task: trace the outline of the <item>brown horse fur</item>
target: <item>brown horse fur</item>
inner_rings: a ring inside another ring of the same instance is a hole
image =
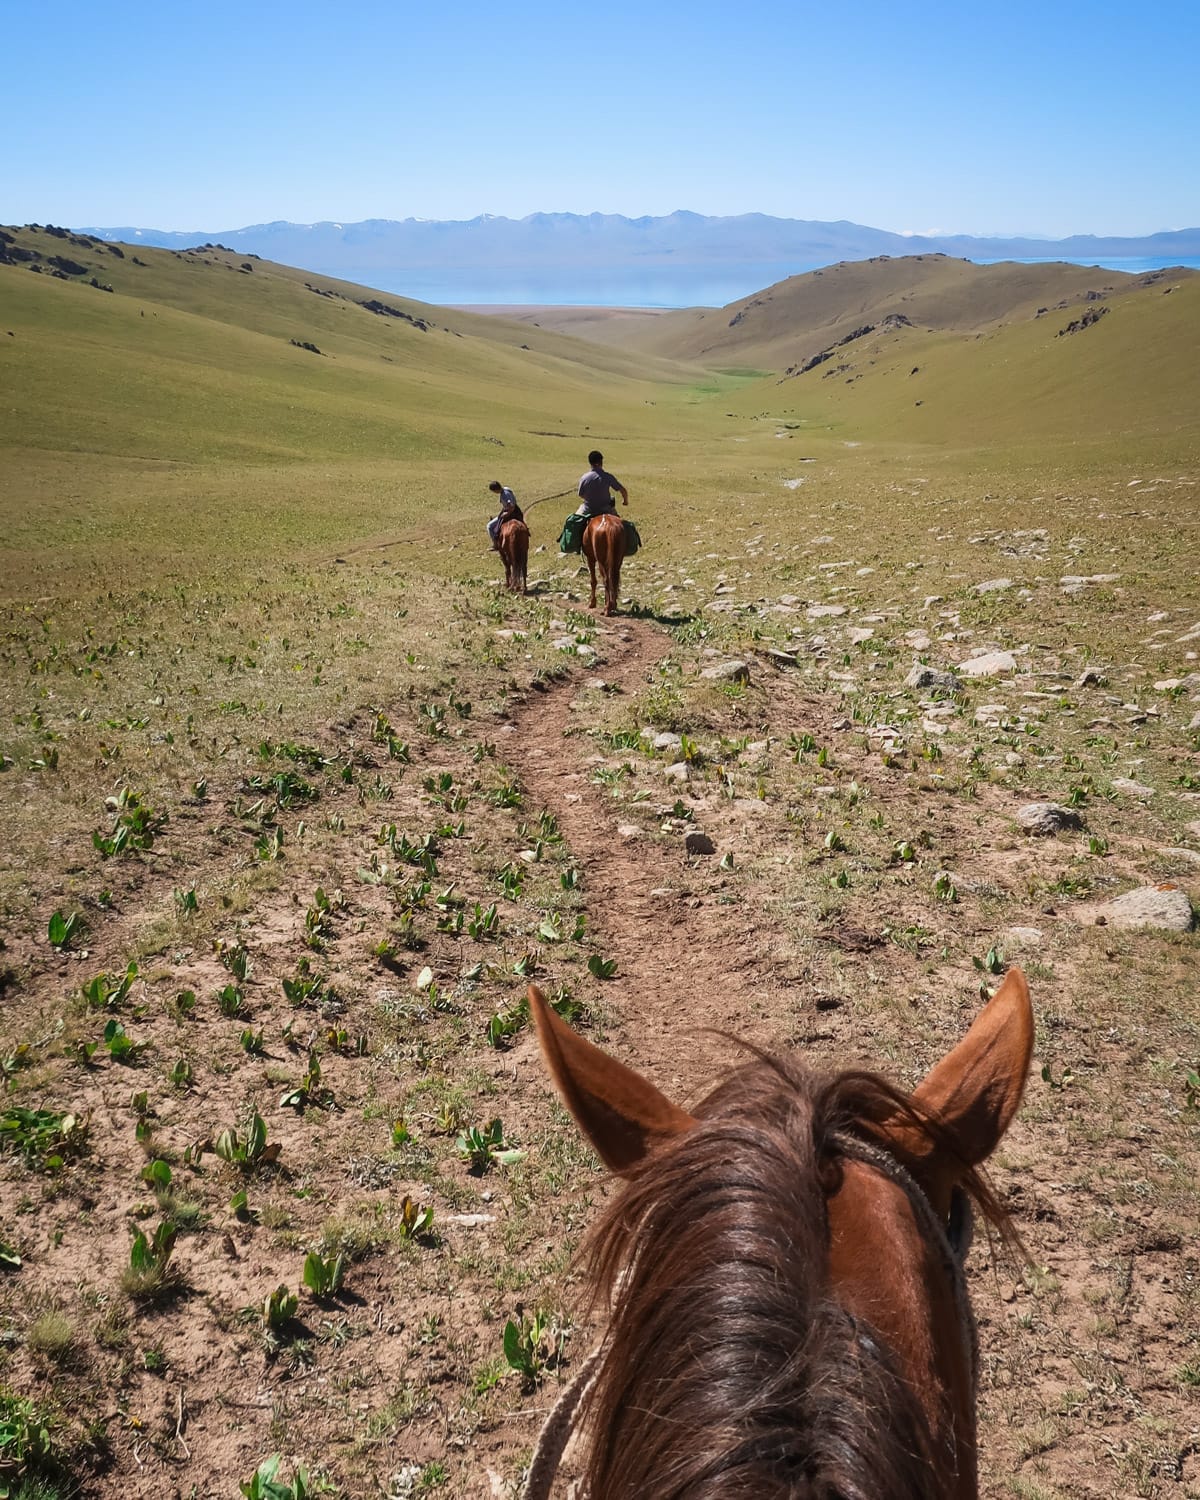
[[[502,523],[499,530],[498,549],[505,564],[505,585],[508,590],[525,594],[527,590],[527,566],[530,537],[529,531],[524,521],[513,518]]]
[[[582,547],[589,566],[591,590],[589,607],[595,610],[597,603],[596,575],[598,566],[603,581],[605,596],[605,616],[614,616],[619,596],[621,569],[626,549],[624,523],[614,512],[593,517],[584,529]]]
[[[530,1000],[547,1066],[572,1113],[607,1165],[627,1180],[590,1235],[582,1258],[611,1316],[602,1364],[586,1405],[586,1492],[602,1500],[973,1500],[977,1495],[973,1361],[963,1337],[964,1316],[944,1262],[899,1182],[838,1146],[846,1132],[882,1147],[911,1174],[939,1216],[959,1185],[1003,1235],[1013,1231],[977,1168],[998,1143],[1019,1105],[1033,1047],[1032,1013],[1023,976],[1014,969],[959,1046],[938,1064],[910,1098],[871,1073],[816,1076],[797,1061],[757,1054],[716,1088],[691,1116],[668,1101],[654,1086],[570,1030],[532,987]]]

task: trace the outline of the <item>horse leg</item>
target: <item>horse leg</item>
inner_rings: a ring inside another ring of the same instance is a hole
[[[597,607],[596,555],[593,549],[585,548],[585,553],[588,565],[590,577],[590,593],[589,608],[593,610]]]

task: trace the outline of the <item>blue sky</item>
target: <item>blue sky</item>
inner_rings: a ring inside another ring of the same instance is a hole
[[[1171,0],[1137,11],[1110,1],[1012,0],[1004,6],[863,0],[815,5],[768,0],[612,3],[588,8],[550,0],[491,3],[272,0],[100,8],[67,0],[45,7],[11,1],[4,16],[5,124],[0,146],[0,221],[219,230],[275,219],[454,218],[545,210],[660,214],[679,208],[717,214],[759,211],[795,218],[846,219],[895,230],[989,233],[1143,233],[1200,224],[1199,4]]]

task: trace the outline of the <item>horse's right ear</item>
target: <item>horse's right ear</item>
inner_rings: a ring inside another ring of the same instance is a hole
[[[693,1117],[670,1102],[653,1084],[582,1037],[556,1015],[537,986],[529,986],[528,998],[545,1063],[561,1096],[577,1124],[610,1170],[623,1176],[633,1173],[647,1153],[660,1143],[693,1127]]]

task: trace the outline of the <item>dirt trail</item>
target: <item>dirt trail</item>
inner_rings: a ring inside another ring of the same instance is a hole
[[[618,960],[618,973],[606,992],[611,1010],[614,1049],[674,1097],[694,1099],[715,1076],[728,1052],[718,1038],[698,1034],[706,1027],[744,1034],[750,1029],[751,1005],[758,988],[757,963],[740,914],[729,908],[716,910],[694,885],[681,842],[668,847],[646,836],[626,837],[618,833],[622,806],[589,778],[587,739],[566,737],[568,729],[584,720],[576,705],[581,682],[576,675],[530,700],[513,718],[515,744],[509,756],[534,800],[552,811],[581,868],[589,929],[596,951]],[[607,660],[596,673],[612,686],[632,695],[651,678],[653,665],[664,655],[664,635],[646,622],[626,620],[615,623],[604,638]]]

